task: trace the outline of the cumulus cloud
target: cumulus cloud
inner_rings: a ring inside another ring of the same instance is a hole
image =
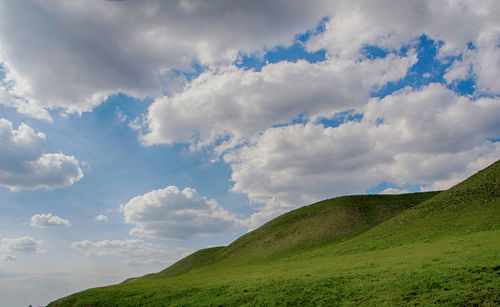
[[[9,252],[30,253],[35,253],[44,251],[39,248],[43,242],[28,236],[16,238],[5,238],[0,241],[0,250]]]
[[[154,190],[143,195],[134,197],[121,207],[126,223],[130,224],[134,224],[134,228],[130,231],[130,235],[152,238],[186,239],[195,235],[203,235],[225,233],[232,233],[243,230],[243,226],[240,220],[220,206],[215,200],[204,197],[197,194],[196,190],[190,188],[186,188],[181,191],[175,186],[169,186],[163,189]]]
[[[500,95],[500,85],[496,81],[500,73],[500,26],[494,27],[487,31],[482,32],[476,41],[477,46],[472,49],[465,50],[462,55],[461,59],[454,62],[444,76],[448,83],[452,83],[456,81],[471,79],[475,80],[475,86],[478,92],[496,95]]]
[[[382,194],[400,194],[407,193],[410,191],[406,189],[402,189],[390,187],[379,193]]]
[[[233,62],[241,52],[246,53],[260,52],[264,49],[292,42],[295,34],[313,28],[324,15],[322,0],[313,5],[300,1],[259,1],[251,3],[227,0],[207,1],[150,1],[146,3],[131,1],[90,1],[82,0],[66,2],[54,1],[32,2],[21,4],[17,1],[10,0],[0,3],[0,40],[0,60],[8,69],[8,79],[13,81],[12,93],[24,99],[30,104],[50,108],[63,108],[68,112],[89,111],[113,93],[122,92],[134,97],[161,96],[164,89],[168,90],[170,81],[177,82],[172,72],[178,70],[190,71],[193,61],[208,66]]]
[[[20,97],[15,95],[10,87],[8,86],[9,82],[6,78],[2,64],[0,62],[0,104],[15,108],[20,114],[24,114],[34,118],[43,120],[52,121],[52,118],[49,112],[38,104],[25,100]]]
[[[97,215],[94,219],[95,221],[102,222],[106,222],[108,221],[108,217],[104,215],[100,214],[101,215]]]
[[[176,255],[188,252],[188,249],[182,248],[167,249],[142,240],[134,239],[129,240],[112,240],[92,241],[86,240],[75,242],[71,244],[72,248],[78,250],[87,256],[102,257],[115,257],[123,259],[127,264],[146,264],[163,263],[167,262]]]
[[[136,240],[110,240],[94,241],[85,240],[72,243],[72,247],[79,250],[84,252],[88,256],[101,256],[118,255],[122,255],[149,245],[142,240],[134,239]]]
[[[444,45],[441,52],[447,55],[461,53],[469,42],[476,43],[484,33],[500,25],[500,11],[497,4],[494,0],[477,1],[471,0],[458,1],[446,0],[422,0],[399,1],[395,3],[391,1],[377,1],[364,0],[355,2],[349,1],[338,1],[330,2],[329,15],[329,20],[326,24],[325,30],[308,41],[308,46],[312,51],[322,47],[327,50],[330,57],[343,58],[359,58],[361,48],[366,45],[375,45],[389,49],[398,49],[420,35],[425,34],[434,39],[442,41]],[[468,26],[457,31],[456,25],[457,20]]]
[[[71,224],[69,220],[61,218],[57,216],[55,216],[50,213],[46,214],[37,214],[32,217],[29,224],[32,227],[40,228],[55,227],[67,227],[71,226]]]
[[[409,68],[416,60],[416,55],[411,52],[407,57],[392,55],[382,59],[360,61],[332,61],[316,63],[310,63],[306,61],[290,62],[281,62],[267,65],[260,71],[246,70],[231,66],[222,70],[205,72],[193,81],[182,91],[170,97],[158,98],[149,108],[147,119],[148,133],[143,137],[146,144],[182,142],[191,142],[203,144],[213,143],[218,139],[230,136],[234,142],[249,137],[275,124],[286,123],[301,115],[314,119],[319,116],[329,116],[339,111],[359,106],[368,99],[370,92],[390,81],[398,80],[406,75]]]
[[[479,92],[498,95],[500,90],[497,80],[500,74],[500,10],[496,1],[492,0],[477,1],[469,0],[460,1],[442,0],[422,0],[400,1],[396,3],[389,1],[380,1],[376,2],[365,0],[363,1],[337,1],[330,3],[330,18],[326,23],[324,31],[312,37],[306,44],[310,51],[321,49],[327,50],[328,57],[335,59],[346,58],[355,59],[359,57],[364,46],[375,45],[387,50],[396,50],[406,45],[411,45],[414,39],[424,34],[435,40],[440,42],[439,55],[443,61],[447,61],[448,56],[459,56],[444,77],[449,82],[471,78],[476,80],[476,88]],[[456,24],[457,20],[468,26],[457,31]]]
[[[0,186],[4,186],[13,191],[30,189],[45,188],[52,189],[61,186],[70,185],[79,180],[84,176],[78,162],[74,156],[68,156],[61,153],[50,154],[44,153],[45,141],[45,135],[41,132],[36,132],[26,124],[22,123],[15,129],[10,121],[0,118],[0,145],[2,149],[0,152]]]
[[[271,217],[300,205],[320,200],[335,195],[361,193],[383,181],[391,182],[399,186],[410,183],[415,184],[430,185],[436,188],[446,188],[496,160],[500,155],[500,144],[487,140],[500,138],[500,124],[497,119],[500,112],[500,98],[484,98],[473,100],[456,94],[439,84],[432,84],[420,90],[407,88],[380,99],[372,99],[363,109],[364,118],[360,121],[351,121],[336,127],[325,127],[320,124],[311,123],[269,128],[263,133],[254,137],[249,144],[233,150],[224,155],[224,159],[232,168],[233,191],[246,194],[253,203],[265,204],[257,209],[261,211],[251,218],[251,224],[258,224]]]
[[[305,43],[310,50],[326,49],[329,58],[358,60],[363,45],[375,45],[389,49],[398,49],[423,34],[445,43],[440,52],[444,55],[458,55],[464,51],[469,41],[483,50],[482,41],[499,32],[500,11],[495,0],[473,1],[420,0],[402,1],[326,1],[260,1],[250,4],[226,0],[213,1],[209,4],[204,1],[150,1],[146,4],[129,1],[73,1],[69,2],[51,1],[22,3],[10,0],[0,4],[0,12],[3,18],[0,22],[0,60],[6,68],[7,79],[12,81],[10,100],[3,102],[15,107],[22,112],[43,118],[51,118],[48,113],[33,111],[61,107],[70,113],[90,110],[111,94],[121,92],[137,97],[161,97],[164,92],[171,93],[171,87],[180,88],[177,71],[188,71],[194,61],[212,67],[232,63],[241,54],[261,53],[276,46],[291,44],[296,34],[313,29],[322,18],[329,17],[324,29]],[[477,71],[487,88],[497,87],[488,77],[492,71],[498,77],[498,62],[486,61],[496,65],[482,65]],[[486,53],[493,51],[498,59],[498,44],[487,44]],[[458,31],[456,27],[457,19],[468,26]],[[478,62],[485,58],[477,55]]]

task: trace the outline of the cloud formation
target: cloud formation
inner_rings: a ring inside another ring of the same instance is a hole
[[[132,235],[151,238],[178,239],[185,239],[197,235],[204,235],[226,233],[234,233],[244,229],[240,220],[220,206],[215,200],[206,198],[197,194],[196,190],[190,188],[186,188],[181,191],[175,186],[169,186],[163,189],[154,190],[143,195],[134,197],[121,207],[126,223],[130,224],[134,224],[134,228],[129,232]]]
[[[34,118],[43,120],[52,121],[52,118],[49,112],[41,106],[35,103],[26,100],[18,96],[14,93],[12,85],[13,81],[7,79],[5,65],[0,62],[0,103],[6,106],[11,107],[16,109],[18,113],[27,115]]]
[[[71,222],[69,220],[61,218],[57,216],[55,216],[50,213],[46,214],[37,214],[32,217],[29,224],[32,227],[40,228],[55,227],[67,227],[71,226]]]
[[[233,191],[246,194],[255,203],[265,205],[258,208],[260,212],[253,216],[253,225],[303,204],[311,203],[335,195],[361,193],[383,181],[401,186],[407,184],[420,184],[442,189],[447,188],[496,160],[500,155],[500,143],[488,140],[500,138],[500,124],[497,118],[500,113],[500,98],[483,98],[475,100],[458,95],[439,84],[432,84],[420,90],[406,88],[381,99],[373,99],[362,109],[364,116],[361,121],[350,121],[337,127],[327,127],[318,123],[299,124],[270,128],[253,138],[250,143],[227,153],[223,158],[232,168]]]
[[[127,263],[137,265],[160,263],[165,263],[173,260],[177,254],[192,251],[184,248],[166,249],[154,244],[137,239],[132,239],[128,240],[112,240],[92,241],[86,240],[75,242],[71,244],[72,248],[78,250],[88,257],[116,257],[123,260]]]
[[[110,240],[94,241],[85,240],[72,243],[72,247],[79,250],[83,251],[87,256],[102,256],[117,255],[121,255],[129,253],[134,250],[140,249],[142,247],[147,244],[141,240],[136,239],[134,240]]]
[[[12,81],[11,95],[24,98],[7,103],[21,110],[23,105],[51,108],[62,108],[67,112],[78,112],[91,110],[112,94],[120,92],[136,97],[160,97],[170,86],[170,82],[176,80],[175,71],[191,71],[193,62],[209,66],[233,62],[241,52],[246,53],[260,52],[267,47],[292,43],[295,34],[314,27],[324,14],[321,0],[314,5],[296,0],[258,1],[250,4],[245,2],[225,0],[210,1],[150,1],[146,3],[131,1],[92,1],[80,0],[68,2],[53,1],[33,2],[21,4],[17,1],[7,0],[0,3],[0,46],[0,60],[7,69],[7,80]],[[27,114],[36,114],[30,111],[22,111]]]
[[[97,215],[94,219],[95,221],[102,222],[106,222],[108,221],[108,217],[104,215],[100,214],[101,215]]]
[[[500,86],[496,80],[498,77],[500,70],[500,26],[489,29],[481,33],[476,41],[477,47],[465,50],[462,55],[460,60],[455,61],[446,73],[444,77],[449,84],[453,84],[457,82],[474,78],[476,82],[476,87],[477,91],[483,94],[496,95],[500,95]]]
[[[312,38],[306,43],[310,50],[326,49],[331,58],[357,58],[361,53],[362,47],[367,45],[378,46],[387,49],[397,49],[424,34],[436,40],[442,41],[443,45],[440,51],[441,55],[461,54],[467,47],[469,42],[477,46],[487,32],[497,31],[500,21],[500,10],[495,0],[476,1],[472,0],[457,1],[449,0],[414,0],[393,2],[388,0],[374,2],[369,0],[353,1],[330,1],[328,10],[329,19],[325,26],[325,30]],[[456,24],[458,20],[467,26],[457,30]]]
[[[407,56],[390,55],[383,59],[356,61],[351,60],[310,63],[304,60],[296,62],[281,62],[266,65],[261,71],[247,70],[231,66],[222,70],[205,72],[193,81],[181,92],[172,96],[156,99],[148,110],[147,121],[148,133],[143,137],[147,145],[180,142],[191,142],[197,145],[213,144],[216,140],[230,136],[233,143],[254,135],[273,125],[287,123],[300,116],[313,119],[322,116],[331,116],[336,112],[357,107],[365,102],[369,97],[370,92],[390,81],[395,81],[405,76],[408,70],[416,61],[416,55],[411,51]]]
[[[409,190],[405,189],[402,189],[389,187],[389,188],[384,189],[380,194],[390,194],[388,195],[394,194],[398,194],[409,193]]]
[[[27,236],[16,238],[5,238],[1,239],[0,244],[0,251],[14,252],[25,253],[32,253],[43,252],[40,248],[41,244],[43,244],[43,241],[35,240],[34,238]]]
[[[45,141],[45,135],[41,132],[36,132],[26,124],[22,123],[15,129],[10,121],[0,118],[0,146],[2,149],[0,152],[0,186],[3,186],[13,191],[22,190],[44,188],[51,189],[62,186],[71,185],[83,177],[83,173],[78,162],[74,156],[68,156],[61,153],[50,154],[44,153]]]

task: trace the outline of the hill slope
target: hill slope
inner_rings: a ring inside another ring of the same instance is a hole
[[[268,222],[262,226],[244,235],[226,247],[220,247],[200,250],[190,255],[157,274],[149,274],[146,278],[162,278],[176,276],[194,268],[218,262],[243,264],[290,255],[305,250],[346,239],[359,234],[385,221],[403,211],[438,194],[440,192],[428,192],[397,195],[366,195],[338,197],[302,207],[284,214]]]
[[[217,253],[218,259],[238,258],[246,262],[271,258],[290,254],[346,239],[359,234],[385,221],[401,212],[434,196],[440,192],[428,192],[397,195],[371,195],[349,196],[340,197],[319,202],[315,204],[303,207],[284,214],[267,223],[259,228],[241,237]]]
[[[352,240],[345,246],[354,250],[359,246],[366,248],[383,248],[399,244],[418,241],[425,242],[436,240],[443,236],[450,235],[456,235],[500,228],[500,160],[492,165],[453,187],[409,209],[388,221],[383,223]]]
[[[213,247],[199,250],[189,255],[175,263],[158,273],[150,274],[143,277],[148,278],[166,278],[176,276],[184,273],[195,268],[196,268],[213,263],[214,256],[225,247]]]
[[[352,235],[343,240],[334,240],[309,250],[299,249],[292,253],[285,252],[286,257],[273,257],[244,264],[225,261],[222,253],[224,247],[212,252],[211,261],[177,276],[166,278],[139,278],[120,285],[87,290],[54,302],[50,306],[117,306],[208,305],[284,305],[293,304],[328,305],[395,305],[412,304],[479,305],[494,306],[500,304],[500,163],[496,163],[449,190],[436,195],[384,222],[358,235]],[[258,238],[255,242],[263,243],[257,233],[247,238]],[[215,257],[221,257],[222,261],[214,261]]]

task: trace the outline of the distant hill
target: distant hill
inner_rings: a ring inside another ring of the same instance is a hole
[[[161,272],[130,280],[118,285],[87,290],[53,302],[48,306],[152,306],[175,305],[372,305],[475,305],[500,306],[500,162],[497,162],[447,191],[396,195],[345,196],[324,201],[289,212],[243,236],[228,246],[201,250],[183,259]]]

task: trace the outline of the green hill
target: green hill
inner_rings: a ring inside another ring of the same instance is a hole
[[[431,242],[448,235],[458,235],[481,231],[500,229],[500,160],[461,183],[409,209],[388,221],[350,241],[346,246],[350,249],[360,246],[364,248],[383,248],[409,242]]]
[[[241,237],[217,253],[218,260],[227,260],[243,262],[248,262],[269,259],[293,254],[297,252],[340,241],[362,233],[405,210],[435,195],[440,192],[431,192],[427,193],[418,193],[399,195],[371,195],[349,196],[340,197],[319,202],[315,204],[303,207],[284,214],[267,223],[259,228]]]
[[[144,277],[151,278],[162,278],[176,276],[194,268],[219,262],[238,264],[248,263],[292,255],[298,252],[349,238],[365,231],[396,215],[402,211],[423,201],[435,195],[440,192],[429,192],[398,195],[371,195],[349,196],[340,197],[323,201],[291,211],[282,215],[241,237],[226,247],[209,248],[198,251],[186,257],[164,270],[156,274],[150,274]]]
[[[492,165],[449,190],[439,193],[410,194],[393,196],[354,196],[337,198],[298,209],[281,216],[237,240],[227,247],[202,250],[178,262],[160,273],[130,280],[118,285],[87,290],[53,302],[50,306],[154,306],[177,305],[373,305],[473,305],[496,306],[500,303],[500,161]]]
[[[143,277],[150,278],[164,278],[176,276],[186,272],[194,268],[200,267],[208,264],[213,263],[213,259],[215,254],[224,247],[214,247],[212,248],[208,248],[197,251],[180,260],[159,273],[153,274],[149,274]]]

